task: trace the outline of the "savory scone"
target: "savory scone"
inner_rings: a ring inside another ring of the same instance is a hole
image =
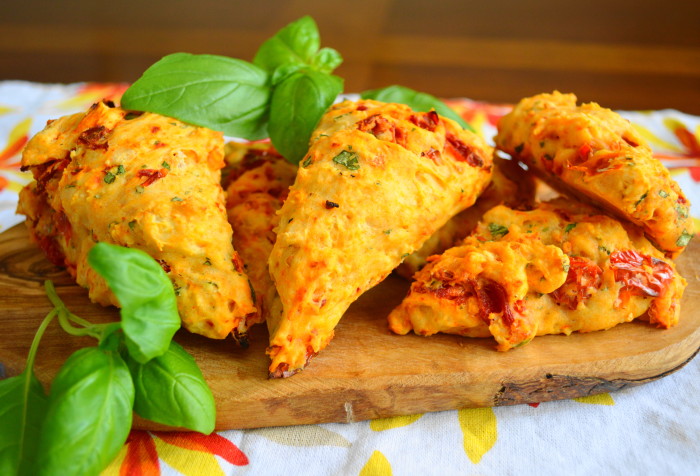
[[[401,335],[413,330],[416,334],[429,335],[440,332],[476,337],[493,336],[502,351],[524,344],[538,335],[604,330],[646,314],[651,323],[667,328],[678,323],[681,298],[686,282],[677,272],[673,263],[651,244],[637,227],[600,214],[591,207],[557,198],[530,211],[517,211],[501,205],[487,212],[475,231],[460,245],[429,259],[429,264],[418,273],[406,298],[389,316],[389,329]]]
[[[248,327],[266,320],[271,305],[276,295],[276,290],[268,269],[268,261],[273,245],[276,240],[275,228],[280,220],[277,213],[285,199],[297,173],[297,167],[284,159],[272,146],[270,142],[258,143],[227,143],[225,151],[228,173],[225,179],[226,187],[226,204],[229,222],[234,229],[233,240],[234,249],[238,250],[253,288],[257,312],[248,316],[246,323]]]
[[[516,161],[504,159],[494,155],[494,167],[491,181],[484,191],[473,205],[451,218],[425,242],[421,248],[404,259],[396,270],[397,274],[409,279],[426,264],[429,256],[442,253],[460,242],[474,229],[485,212],[497,205],[504,204],[512,208],[525,209],[533,207],[535,202],[536,183],[532,174],[522,169]]]
[[[492,167],[492,149],[480,138],[434,112],[416,113],[406,106],[366,100],[356,102],[346,101],[332,107],[322,118],[312,137],[310,150],[301,162],[294,185],[280,211],[277,238],[269,260],[270,272],[279,294],[268,320],[270,332],[270,376],[288,376],[298,371],[332,339],[334,328],[351,303],[367,290],[381,281],[407,256],[414,251],[451,217],[472,204],[489,181]]]
[[[223,166],[223,137],[220,133],[186,124],[171,118],[149,113],[132,113],[102,102],[94,105],[85,113],[74,114],[51,122],[28,143],[23,153],[22,169],[32,171],[35,181],[21,191],[18,212],[26,215],[30,234],[55,264],[66,267],[78,284],[88,288],[91,300],[104,305],[120,305],[104,281],[87,263],[88,252],[96,242],[104,242],[141,249],[158,261],[172,281],[176,291],[179,311],[184,327],[192,332],[220,340],[245,325],[245,317],[255,311],[249,284],[240,260],[231,243],[232,230],[227,220],[223,191],[220,184],[220,171]]]
[[[619,217],[642,227],[650,240],[669,257],[675,257],[683,250],[693,236],[693,220],[689,213],[689,202],[666,168],[653,156],[650,148],[627,120],[610,110],[593,103],[577,106],[575,95],[555,92],[551,94],[542,94],[521,100],[512,111],[500,120],[495,140],[498,148],[524,163],[539,176],[562,192],[605,208]]]

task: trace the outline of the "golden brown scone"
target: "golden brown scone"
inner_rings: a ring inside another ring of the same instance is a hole
[[[591,207],[557,198],[531,211],[517,211],[501,205],[487,212],[475,231],[460,245],[430,259],[430,263],[418,273],[407,297],[389,316],[389,327],[396,333],[405,334],[412,330],[417,334],[428,335],[440,332],[476,337],[493,336],[503,351],[529,342],[534,336],[603,330],[647,314],[651,323],[667,328],[678,323],[681,298],[686,282],[677,272],[673,263],[651,244],[637,227],[600,214]]]
[[[312,136],[310,150],[302,161],[295,181],[281,210],[277,238],[269,260],[270,272],[280,294],[268,320],[271,337],[268,352],[271,358],[270,373],[273,377],[288,376],[302,369],[310,358],[326,346],[333,336],[334,328],[351,303],[365,291],[380,282],[407,256],[415,250],[452,216],[472,204],[489,181],[492,167],[492,150],[479,136],[463,130],[451,120],[439,117],[435,112],[415,113],[406,106],[366,100],[356,102],[346,101],[334,106],[325,114]]]
[[[520,167],[516,161],[509,160],[494,156],[494,167],[491,182],[473,205],[453,217],[425,242],[421,248],[406,258],[396,270],[399,275],[409,279],[426,264],[429,256],[442,253],[462,240],[474,229],[485,212],[499,204],[504,204],[512,208],[525,209],[533,207],[535,202],[536,181],[532,175]]]
[[[26,145],[21,166],[32,171],[35,181],[22,191],[17,211],[26,215],[30,234],[55,264],[66,267],[79,284],[88,288],[91,300],[104,305],[119,305],[104,281],[87,265],[87,254],[95,242],[104,242],[141,249],[160,262],[175,287],[179,311],[184,327],[190,331],[212,338],[223,338],[245,324],[245,316],[255,311],[248,281],[238,256],[231,244],[231,228],[227,221],[223,190],[220,185],[220,170],[223,165],[223,136],[219,133],[152,113],[134,114],[105,103],[97,103],[85,113],[67,116],[51,122]]]
[[[254,290],[257,312],[249,315],[246,321],[247,326],[262,322],[267,318],[276,290],[269,273],[268,261],[276,236],[274,230],[280,220],[277,213],[285,199],[296,175],[297,167],[284,159],[268,142],[248,144],[227,143],[225,157],[230,170],[226,181],[230,184],[226,187],[228,219],[234,231],[233,238],[234,249],[238,250]]]
[[[684,249],[693,235],[693,221],[689,214],[689,202],[666,168],[653,156],[650,148],[627,120],[610,110],[593,103],[577,106],[574,94],[549,93],[522,99],[511,112],[500,120],[495,140],[498,148],[524,163],[539,176],[562,192],[602,207],[622,218],[642,227],[650,240],[670,257],[675,257]]]

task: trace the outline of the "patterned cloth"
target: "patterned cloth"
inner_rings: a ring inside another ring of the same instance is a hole
[[[402,475],[423,474],[458,475],[664,474],[697,474],[700,461],[700,359],[693,360],[680,371],[649,384],[609,394],[539,404],[470,409],[397,417],[350,424],[329,424],[219,432],[208,436],[194,433],[132,431],[126,445],[104,474],[227,475],[297,474],[312,475]],[[128,85],[84,83],[65,85],[49,85],[15,81],[0,82],[0,232],[24,220],[14,213],[19,190],[31,177],[19,171],[21,151],[30,137],[44,127],[47,120],[87,109],[91,104],[103,98],[117,101]],[[700,212],[700,119],[674,110],[639,112],[620,111],[644,136],[695,205],[691,211],[697,222]],[[486,138],[494,137],[496,122],[511,106],[488,104],[464,99],[447,101]]]

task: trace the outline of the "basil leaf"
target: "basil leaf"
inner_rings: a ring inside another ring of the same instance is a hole
[[[68,358],[55,377],[51,389],[45,423],[42,429],[36,456],[38,473],[48,475],[58,475],[62,476],[96,474],[111,462],[125,443],[131,427],[134,398],[134,388],[127,366],[118,353],[103,351],[95,347],[79,349]]]
[[[193,357],[175,342],[171,342],[168,351],[144,364],[138,362],[128,356],[124,356],[132,376],[135,387],[134,411],[142,417],[152,421],[176,427],[180,427],[208,434],[214,430],[216,417],[214,397]]]
[[[320,35],[315,21],[309,16],[305,16],[286,26],[261,45],[254,58],[253,63],[271,73],[280,66],[290,64],[309,65],[320,46]]]
[[[282,82],[290,76],[306,68],[306,66],[298,64],[286,64],[276,68],[272,75],[271,84],[272,82],[273,87],[277,85]]]
[[[267,73],[253,64],[237,59],[214,55],[195,55],[184,53],[176,53],[164,57],[147,69],[141,77],[122,96],[121,104],[124,109],[153,112],[176,118],[185,122],[221,131],[227,135],[253,140],[266,138],[265,124],[270,92]]]
[[[31,466],[36,456],[40,432],[47,406],[47,398],[40,383],[31,369],[27,367],[22,374],[11,378],[0,380],[0,444],[0,474],[6,475],[21,474],[32,474]]]
[[[171,282],[159,264],[147,254],[141,250],[116,246],[105,243],[97,243],[88,253],[88,263],[99,275],[103,277],[121,305],[122,329],[125,335],[125,342],[131,356],[143,363],[166,352],[173,336],[180,326],[180,322],[174,290]]]
[[[343,59],[339,52],[334,49],[325,47],[319,50],[312,60],[312,67],[320,72],[330,73],[342,63]]]
[[[324,113],[342,91],[344,82],[338,77],[314,71],[309,71],[304,73],[296,73],[290,76],[278,85],[274,90],[271,104],[269,130],[272,143],[279,152],[290,162],[298,164],[308,150],[311,134]]]
[[[472,126],[468,124],[465,120],[443,102],[430,94],[419,92],[403,86],[394,85],[384,88],[366,91],[360,94],[363,99],[371,99],[384,102],[389,102],[405,104],[415,111],[426,112],[433,109],[440,115],[451,119],[457,122],[465,129],[475,132]]]

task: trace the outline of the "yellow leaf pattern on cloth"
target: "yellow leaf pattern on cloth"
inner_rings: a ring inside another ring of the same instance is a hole
[[[263,428],[245,431],[247,434],[261,436],[269,440],[282,445],[300,447],[323,446],[350,447],[352,444],[340,434],[331,431],[317,425],[304,425],[306,426],[287,427]]]
[[[390,464],[386,457],[379,451],[374,451],[365,465],[360,472],[358,476],[392,476],[392,469]]]
[[[193,475],[224,476],[223,472],[220,465],[214,455],[210,453],[195,451],[189,451],[179,447],[167,443],[158,437],[153,438],[157,451],[158,457],[164,462],[174,469],[187,476]]]
[[[654,149],[665,149],[671,151],[678,152],[678,153],[682,152],[682,148],[675,144],[661,139],[656,135],[650,131],[646,128],[638,124],[632,124],[634,128],[649,144],[654,146]]]
[[[370,429],[377,432],[409,425],[421,418],[424,414],[416,414],[414,415],[408,415],[371,420],[369,424]]]
[[[492,408],[470,408],[458,410],[458,418],[460,427],[462,431],[464,448],[466,454],[473,463],[479,463],[485,454],[492,448],[496,441],[497,437],[497,432],[496,417]]]
[[[615,403],[612,397],[609,393],[603,393],[601,394],[582,397],[574,398],[574,400],[580,403],[602,405],[614,405]]]

